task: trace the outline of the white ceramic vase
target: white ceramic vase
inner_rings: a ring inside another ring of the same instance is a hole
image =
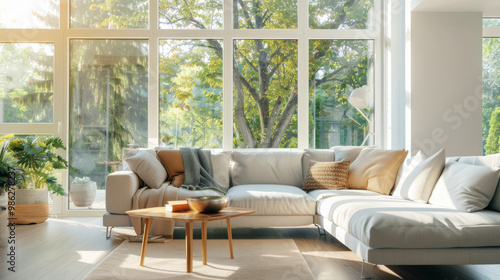
[[[88,182],[90,183],[79,184],[71,183],[70,188],[69,194],[73,204],[77,207],[87,207],[92,205],[95,199],[97,187],[95,182]]]

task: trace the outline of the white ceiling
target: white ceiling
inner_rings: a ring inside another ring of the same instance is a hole
[[[500,0],[412,0],[412,11],[419,12],[483,12],[483,16],[488,17],[500,17]]]

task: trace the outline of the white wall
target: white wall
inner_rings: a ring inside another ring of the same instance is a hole
[[[482,155],[482,149],[482,47],[482,13],[476,12],[459,13],[453,12],[412,12],[411,19],[411,125],[410,146],[412,155],[421,150],[427,154],[433,153],[444,147],[447,156],[470,155]]]

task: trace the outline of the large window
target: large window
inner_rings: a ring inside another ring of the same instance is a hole
[[[0,123],[53,123],[53,103],[54,49],[54,45],[49,43],[0,43]]]
[[[147,145],[147,125],[148,77],[147,73],[148,65],[148,42],[144,40],[70,40],[70,96],[69,151],[70,149],[69,161],[71,168],[70,173],[71,179],[77,177],[88,177],[97,184],[98,190],[104,189],[106,175],[112,171],[115,164],[119,164],[122,158],[122,149],[129,144],[136,144],[143,147]]]
[[[500,38],[498,37],[483,38],[483,131],[483,150],[484,154],[492,154],[500,152],[500,86],[498,82],[500,79]],[[500,28],[500,19],[490,18],[492,19],[484,19],[483,24],[485,28]]]
[[[64,187],[69,191],[71,179],[87,176],[98,185],[98,195],[91,209],[104,209],[105,176],[121,167],[123,149],[131,145],[145,148],[160,145],[172,148],[185,147],[217,148],[227,150],[247,148],[329,148],[336,145],[373,145],[374,123],[379,124],[381,114],[373,104],[381,104],[382,54],[381,26],[383,21],[383,0],[241,0],[51,0],[1,1],[0,10],[0,129],[8,133],[25,134],[48,134],[61,137],[68,148],[67,157],[71,167],[64,175]],[[366,103],[355,108],[349,100],[354,90],[367,88]],[[62,214],[77,209],[68,198],[61,201]]]

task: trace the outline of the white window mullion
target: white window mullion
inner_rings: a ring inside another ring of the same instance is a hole
[[[224,25],[223,48],[224,49],[223,56],[223,146],[223,150],[232,150],[233,146],[233,91],[232,93],[233,85],[233,44],[232,15],[233,6],[231,1],[226,0],[224,3]]]
[[[151,148],[159,144],[159,56],[158,19],[158,1],[150,1],[149,23],[150,29],[148,33],[149,52],[148,75],[149,79],[148,80],[148,147]]]
[[[304,149],[309,148],[309,83],[308,79],[309,75],[309,40],[307,32],[309,28],[308,17],[308,1],[298,1],[298,11],[306,11],[302,13],[298,13],[298,30],[299,32],[298,45],[298,107],[297,111],[298,125],[297,131],[298,149]]]

